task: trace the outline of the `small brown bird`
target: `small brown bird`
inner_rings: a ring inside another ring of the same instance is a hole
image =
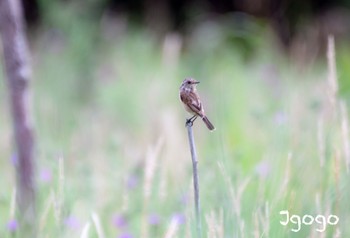
[[[210,131],[216,129],[206,116],[203,107],[196,89],[196,85],[200,82],[192,78],[186,78],[182,83],[179,91],[180,99],[183,103],[186,110],[194,116],[187,120],[187,123],[193,123],[199,115],[199,118],[200,116]]]

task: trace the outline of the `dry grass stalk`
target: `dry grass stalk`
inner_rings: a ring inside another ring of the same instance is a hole
[[[64,183],[65,179],[64,170],[64,160],[62,156],[59,156],[58,161],[59,176],[58,185],[58,190],[57,195],[54,200],[55,208],[55,213],[56,219],[59,223],[62,222],[62,214],[64,195]]]
[[[315,196],[315,200],[316,210],[317,214],[322,214],[321,211],[322,213],[321,204],[321,195],[318,193],[317,192]]]
[[[321,116],[318,120],[317,127],[317,136],[318,148],[320,164],[321,167],[324,167],[325,161],[325,144],[324,127],[324,122]]]
[[[92,219],[94,223],[98,237],[99,238],[105,238],[105,237],[101,224],[99,216],[94,212],[93,212],[91,216],[92,216]]]
[[[152,186],[157,166],[157,162],[156,160],[160,152],[160,150],[163,144],[163,140],[159,139],[157,143],[154,147],[155,148],[149,148],[146,155],[146,160],[144,176],[144,184],[143,189],[144,193],[143,206],[144,214],[143,212],[142,227],[142,237],[147,238],[148,236],[148,230],[147,217],[149,202],[151,194]]]
[[[193,225],[192,218],[192,210],[190,206],[186,206],[185,212],[185,216],[189,218],[187,222],[186,221],[185,236],[186,238],[190,238],[194,237],[192,235],[192,223]],[[191,190],[192,186],[193,183],[191,183],[189,187],[189,190]]]
[[[88,238],[89,236],[89,234],[90,224],[91,226],[90,222],[87,222],[84,227],[81,234],[80,238]]]
[[[42,232],[46,224],[48,215],[51,207],[53,206],[54,202],[54,191],[51,191],[50,195],[46,202],[45,208],[41,217],[39,224],[39,235]]]
[[[277,203],[279,201],[286,195],[286,191],[287,191],[291,175],[291,168],[292,152],[289,152],[287,156],[287,161],[286,168],[284,174],[284,178],[277,196],[275,197],[274,201],[275,202],[271,204],[273,204]]]
[[[245,228],[245,224],[244,220],[241,216],[241,201],[243,193],[245,190],[250,181],[250,178],[246,178],[243,182],[242,181],[238,187],[237,191],[235,191],[230,178],[224,167],[222,163],[218,163],[218,165],[226,183],[226,187],[228,187],[230,192],[231,199],[233,200],[233,213],[236,214],[237,220],[239,223],[240,232],[242,237],[244,236],[245,232],[244,233]]]
[[[15,186],[12,192],[10,207],[10,218],[13,219],[15,218],[16,210],[16,199],[17,193],[16,188]]]
[[[338,90],[337,74],[336,69],[335,50],[334,41],[334,37],[331,35],[328,36],[327,49],[327,54],[328,70],[328,74],[329,92],[329,96],[331,103],[333,105],[333,109],[335,107],[336,99],[337,94]]]
[[[340,200],[341,195],[340,192],[340,156],[340,152],[338,149],[334,149],[335,152],[334,157],[334,173],[335,191],[336,195],[335,200],[335,209],[338,210],[338,208]]]
[[[263,213],[261,209],[259,209],[258,214],[259,219],[262,229],[263,227],[262,234],[260,236],[262,237],[263,235],[267,237],[269,237],[270,223],[270,211],[269,204],[266,200],[264,212]]]
[[[167,185],[167,178],[166,178],[164,166],[161,167],[163,167],[160,172],[160,177],[159,194],[160,202],[164,202],[167,196],[167,189],[166,191]]]
[[[127,186],[124,186],[124,189],[122,195],[122,202],[121,209],[122,213],[126,213],[128,211],[129,207],[129,192]],[[124,179],[124,184],[127,184],[128,178],[129,175],[126,175]]]
[[[175,237],[175,236],[177,232],[179,227],[179,223],[177,218],[173,217],[171,221],[167,230],[164,236],[164,238],[171,238]]]
[[[253,215],[253,222],[254,226],[253,237],[256,238],[260,238],[260,226],[258,216],[258,212],[254,212]]]
[[[146,157],[145,171],[144,178],[144,199],[149,200],[151,193],[154,175],[155,175],[157,165],[156,161],[158,154],[159,156],[160,149],[162,145],[163,144],[161,139],[160,138],[154,148],[149,148]]]
[[[347,173],[349,173],[350,163],[350,153],[349,134],[348,115],[348,114],[345,102],[342,100],[340,100],[340,104],[341,124],[341,131],[343,146],[343,151],[345,159],[345,164]]]
[[[220,238],[224,237],[223,215],[223,210],[221,209],[219,213],[220,214],[217,214],[213,211],[212,211],[208,214],[205,216],[208,228],[208,238]]]
[[[281,190],[282,192],[283,195],[284,191],[286,191],[290,180],[290,174],[291,166],[292,154],[290,151],[288,154],[287,160],[287,164],[286,168],[285,175],[282,186]]]

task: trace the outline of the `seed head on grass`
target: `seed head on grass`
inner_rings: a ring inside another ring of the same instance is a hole
[[[213,211],[210,212],[210,213],[205,216],[208,228],[208,236],[206,237],[215,238],[219,238],[224,237],[224,229],[223,214],[223,210],[221,209],[218,214]]]
[[[149,148],[149,149],[146,156],[146,160],[145,167],[144,178],[143,197],[144,195],[143,204],[143,212],[142,227],[141,236],[145,238],[149,237],[148,236],[148,230],[147,217],[149,206],[149,201],[150,199],[153,182],[157,167],[157,157],[159,156],[160,150],[162,147],[163,143],[162,139],[159,139],[157,143],[154,147]]]

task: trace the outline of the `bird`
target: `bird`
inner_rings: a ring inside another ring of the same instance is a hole
[[[215,130],[215,128],[211,122],[209,120],[205,114],[204,109],[199,96],[197,92],[196,86],[200,82],[192,78],[185,78],[181,85],[179,89],[179,95],[180,99],[182,102],[186,111],[193,115],[190,119],[187,119],[186,124],[186,126],[189,122],[191,126],[198,116],[201,118],[206,125],[209,130],[211,131]]]

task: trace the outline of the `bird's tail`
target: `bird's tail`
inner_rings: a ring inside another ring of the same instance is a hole
[[[206,125],[207,127],[210,131],[215,130],[215,127],[213,125],[205,115],[203,118],[202,116],[202,119]]]

